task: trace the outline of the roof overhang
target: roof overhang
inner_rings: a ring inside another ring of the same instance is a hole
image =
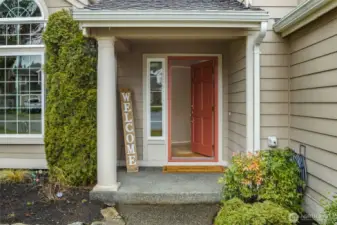
[[[333,9],[337,7],[337,0],[309,0],[304,2],[280,20],[274,25],[274,30],[281,33],[282,37],[287,36],[318,18]]]
[[[269,16],[267,12],[262,10],[258,11],[247,10],[243,11],[174,11],[162,10],[150,11],[146,10],[142,11],[116,10],[100,10],[78,9],[73,9],[73,15],[74,19],[80,22],[83,27],[219,27],[252,28],[259,28],[261,22],[268,21]]]

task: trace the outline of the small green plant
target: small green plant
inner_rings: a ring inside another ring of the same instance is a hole
[[[248,204],[237,198],[235,198],[230,200],[223,202],[223,207],[219,212],[215,220],[215,225],[288,225],[293,224],[289,217],[291,213],[286,209],[272,202],[268,201],[262,202],[264,203],[259,202],[252,204]]]
[[[298,192],[298,188],[304,185],[299,175],[299,170],[292,158],[294,154],[290,149],[276,149],[274,150],[269,150],[261,151],[255,154],[244,154],[234,155],[232,159],[232,164],[225,172],[224,177],[219,181],[224,184],[223,193],[224,200],[229,200],[236,197],[242,200],[246,203],[262,202],[268,200],[276,203],[289,210],[297,213],[301,213],[302,209],[301,205],[302,201],[302,193]]]
[[[334,201],[333,201],[325,206],[323,216],[324,214],[325,221],[325,225],[336,225],[337,223],[337,196],[334,196]]]
[[[23,183],[32,180],[30,171],[24,170],[17,170],[9,169],[7,170],[1,170],[0,173],[0,183]]]

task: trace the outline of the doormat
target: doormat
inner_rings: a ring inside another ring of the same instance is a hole
[[[226,168],[222,166],[164,166],[163,169],[163,173],[222,173],[224,172]]]

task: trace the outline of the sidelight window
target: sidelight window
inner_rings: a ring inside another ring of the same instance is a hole
[[[165,71],[165,59],[148,59],[148,67],[147,65],[148,71],[148,108],[149,116],[148,120],[149,122],[148,127],[149,133],[149,137],[154,138],[163,138],[163,133],[164,127],[163,129],[164,112],[163,108],[165,107],[163,103],[164,99],[164,85],[165,75],[164,77]]]

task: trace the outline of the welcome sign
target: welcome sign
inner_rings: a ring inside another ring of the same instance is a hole
[[[139,168],[138,167],[137,159],[136,140],[135,131],[134,120],[131,94],[131,90],[129,89],[120,89],[120,94],[121,106],[123,121],[124,138],[125,148],[125,156],[126,160],[127,172],[138,172]]]

